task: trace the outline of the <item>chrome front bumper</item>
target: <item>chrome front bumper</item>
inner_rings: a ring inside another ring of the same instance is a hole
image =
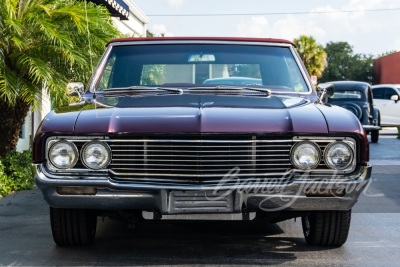
[[[127,210],[125,209],[148,211],[156,211],[162,214],[177,214],[176,210],[171,202],[172,196],[175,192],[208,192],[209,202],[205,202],[206,206],[212,206],[220,200],[214,199],[212,193],[217,190],[230,192],[232,196],[231,208],[222,212],[237,213],[247,210],[254,210],[277,211],[281,210],[292,211],[335,210],[348,210],[353,207],[361,193],[368,184],[371,174],[372,166],[360,167],[354,180],[346,180],[300,181],[295,180],[286,184],[275,185],[267,184],[248,184],[224,185],[217,187],[197,185],[163,185],[149,184],[117,183],[107,179],[67,179],[49,178],[42,165],[37,165],[37,174],[35,178],[35,182],[42,192],[47,203],[51,206],[57,208],[75,208],[109,210]],[[96,195],[60,195],[57,191],[57,187],[89,187],[96,188]],[[189,212],[184,210],[184,213],[214,213],[209,209],[200,209]],[[339,196],[320,194],[322,192],[344,192]]]
[[[382,128],[381,126],[371,125],[363,125],[363,128],[366,130],[381,130]]]

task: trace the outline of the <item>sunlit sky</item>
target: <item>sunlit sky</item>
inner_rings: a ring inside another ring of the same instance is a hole
[[[246,37],[261,37],[282,38],[291,40],[302,34],[314,36],[320,44],[324,45],[330,41],[348,41],[357,53],[364,53],[376,55],[391,50],[400,50],[400,10],[367,12],[363,11],[348,13],[309,14],[296,15],[292,14],[273,15],[227,16],[176,17],[172,16],[149,16],[156,14],[230,14],[278,13],[353,10],[390,9],[400,8],[400,0],[329,0],[280,0],[274,1],[267,0],[132,0],[150,19],[148,29],[157,34],[164,33],[168,36],[223,36]]]

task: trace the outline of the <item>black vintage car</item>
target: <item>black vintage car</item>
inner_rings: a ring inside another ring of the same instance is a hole
[[[360,121],[363,127],[366,132],[371,134],[371,142],[374,143],[378,142],[379,137],[380,123],[380,113],[378,109],[373,106],[373,99],[372,90],[369,84],[364,82],[350,81],[342,81],[338,82],[333,82],[335,90],[333,98],[328,99],[328,103],[330,103],[347,109],[353,113]]]

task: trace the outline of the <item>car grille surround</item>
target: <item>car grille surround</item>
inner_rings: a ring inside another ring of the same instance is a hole
[[[208,137],[202,136],[195,136],[147,137],[127,139],[113,139],[107,141],[112,151],[112,161],[108,168],[112,179],[121,182],[153,182],[201,184],[213,184],[218,183],[223,179],[227,183],[238,183],[251,180],[264,182],[267,180],[277,182],[288,181],[287,173],[293,168],[290,159],[290,150],[293,145],[293,138],[281,137],[269,137],[253,135],[240,136],[212,135]]]

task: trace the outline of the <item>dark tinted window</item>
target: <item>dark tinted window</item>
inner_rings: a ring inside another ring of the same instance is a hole
[[[342,91],[338,91],[334,92],[334,96],[331,98],[338,99],[362,99],[363,97],[363,93],[360,91],[356,91],[344,90]]]
[[[373,95],[374,99],[384,99],[384,95],[385,91],[386,88],[377,88],[373,89]]]
[[[397,90],[395,90],[392,88],[386,88],[385,99],[389,99],[390,101],[391,96],[394,95],[398,95],[396,91]]]

